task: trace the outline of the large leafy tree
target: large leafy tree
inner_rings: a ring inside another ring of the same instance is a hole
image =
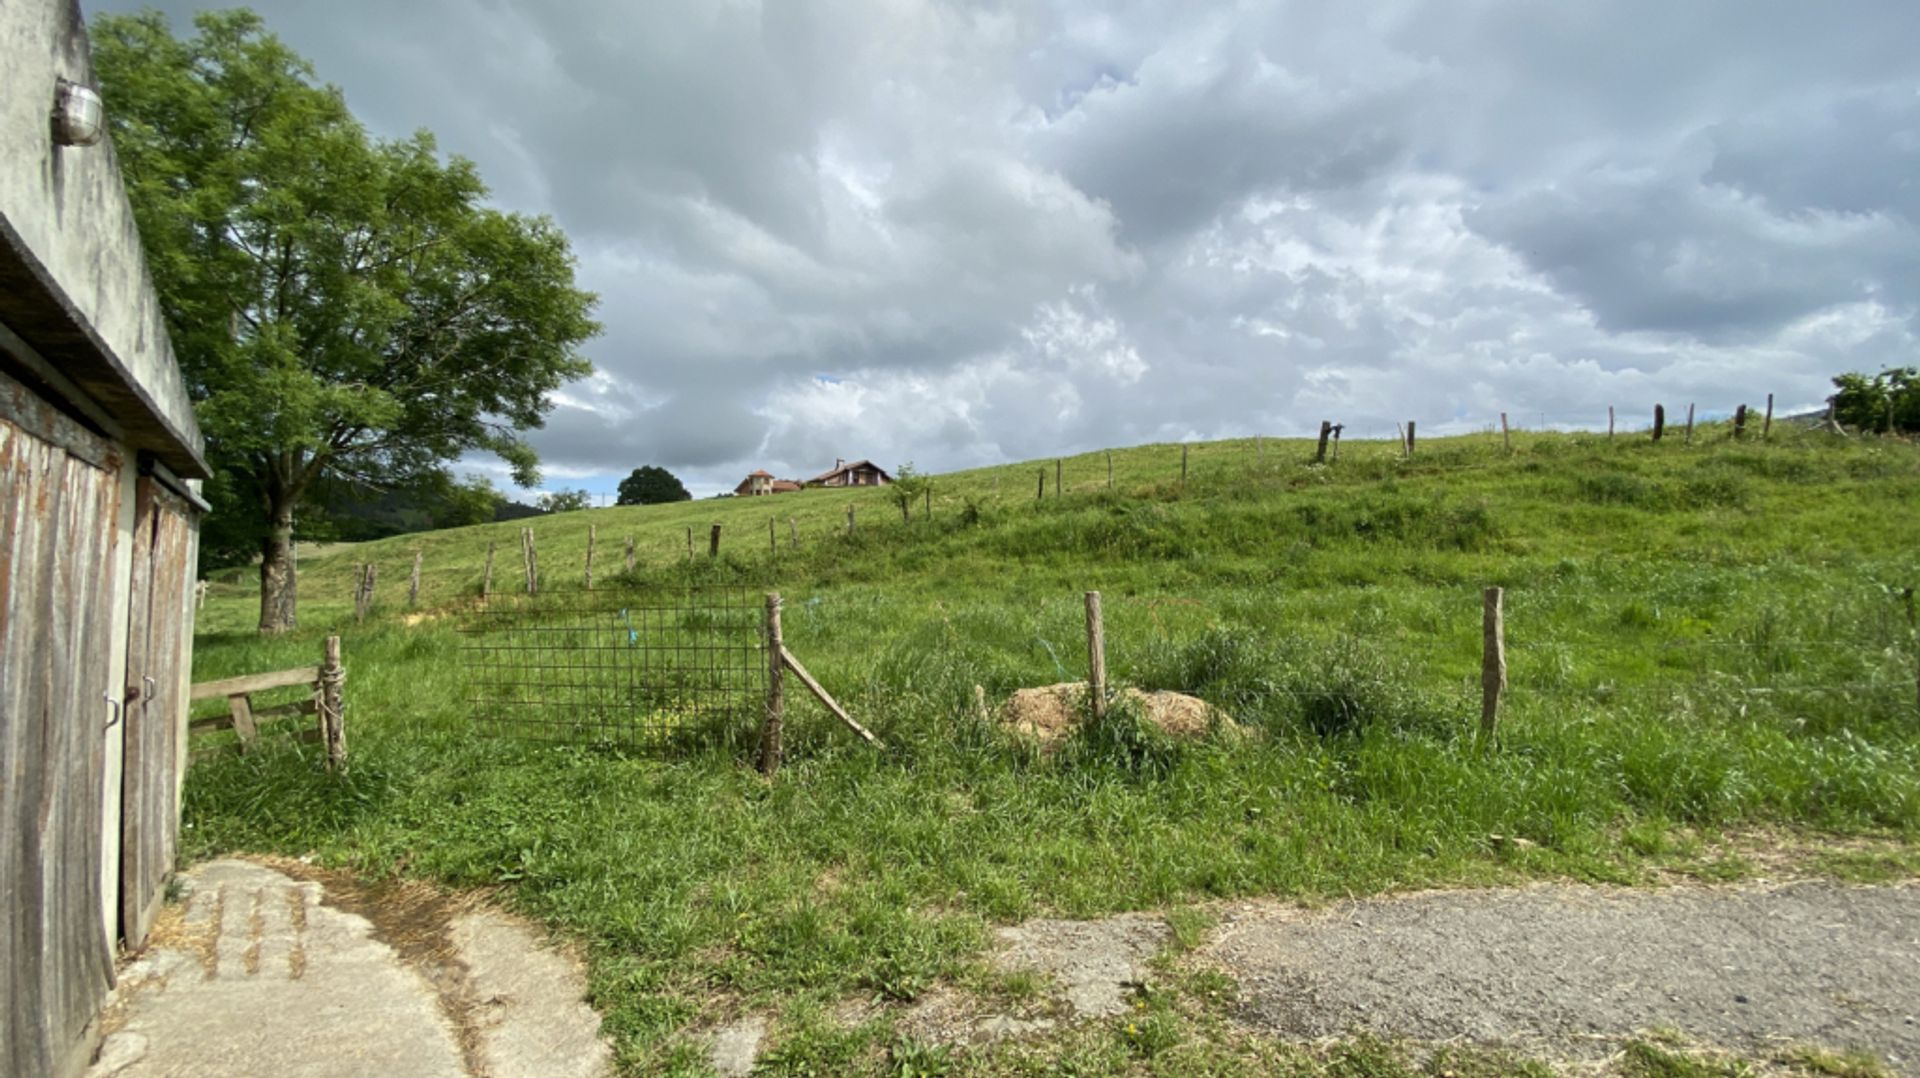
[[[618,484],[616,504],[623,506],[658,504],[690,500],[691,496],[681,481],[670,472],[659,466],[647,465],[636,469]]]
[[[270,632],[294,625],[296,595],[290,555],[295,510],[323,477],[381,488],[418,481],[463,454],[490,450],[506,459],[523,486],[536,482],[537,461],[520,434],[541,424],[553,390],[590,370],[577,348],[600,328],[590,318],[595,298],[575,287],[570,245],[550,220],[493,211],[471,162],[442,157],[426,132],[393,142],[371,138],[332,89],[246,10],[200,14],[192,38],[176,39],[159,13],[99,18],[93,26],[94,52],[115,140],[177,356],[195,403],[218,479],[209,485],[214,541],[254,541],[262,556],[260,628]]]

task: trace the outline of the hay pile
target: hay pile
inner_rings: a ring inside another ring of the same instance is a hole
[[[1070,735],[1086,714],[1087,682],[1080,681],[1016,690],[1001,706],[997,721],[1017,734],[1034,739],[1044,748],[1052,747]],[[1138,708],[1145,719],[1166,733],[1176,737],[1201,737],[1217,725],[1224,730],[1238,729],[1230,716],[1197,697],[1170,691],[1147,692],[1129,687],[1125,692],[1126,699]],[[976,691],[984,709],[984,691]]]

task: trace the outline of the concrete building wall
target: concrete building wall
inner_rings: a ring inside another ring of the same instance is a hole
[[[128,417],[127,432],[135,447],[155,454],[183,477],[198,477],[202,439],[167,336],[111,141],[83,148],[56,145],[51,118],[59,78],[92,87],[95,81],[82,14],[76,0],[7,0],[0,4],[0,70],[5,72],[6,92],[0,100],[0,244],[13,248],[30,281],[0,280],[0,291],[46,290],[54,294],[30,315],[0,308],[0,319],[44,354],[64,353],[75,338],[91,345],[96,356],[66,373],[114,410],[147,413]]]

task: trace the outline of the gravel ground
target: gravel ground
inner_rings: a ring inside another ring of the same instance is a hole
[[[1307,1038],[1343,1035],[1360,1029],[1430,1041],[1460,1038],[1541,1047],[1580,1057],[1610,1051],[1622,1036],[1649,1029],[1675,1029],[1698,1041],[1733,1049],[1768,1050],[1789,1042],[1873,1053],[1902,1074],[1920,1074],[1920,887],[1801,882],[1779,887],[1680,888],[1644,892],[1558,885],[1511,891],[1442,892],[1358,902],[1314,912],[1258,902],[1231,907],[1201,957],[1216,962],[1239,981],[1244,1021],[1280,1035]]]

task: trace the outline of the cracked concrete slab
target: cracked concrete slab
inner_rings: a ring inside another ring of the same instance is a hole
[[[575,964],[541,943],[523,924],[495,911],[418,900],[427,889],[414,886],[403,924],[383,918],[378,893],[319,873],[305,880],[262,864],[232,859],[204,863],[182,877],[189,901],[163,913],[146,952],[124,969],[104,1020],[107,1034],[88,1078],[275,1074],[303,1078],[396,1074],[434,1078],[516,1078],[534,1075],[588,1078],[608,1073],[609,1056]]]
[[[1118,1014],[1126,1009],[1127,993],[1144,978],[1148,965],[1171,935],[1164,919],[1152,914],[1123,914],[1095,921],[1035,920],[997,931],[998,949],[993,962],[1002,969],[1032,969],[1052,975],[1063,997],[1078,1017],[1094,1017]]]

